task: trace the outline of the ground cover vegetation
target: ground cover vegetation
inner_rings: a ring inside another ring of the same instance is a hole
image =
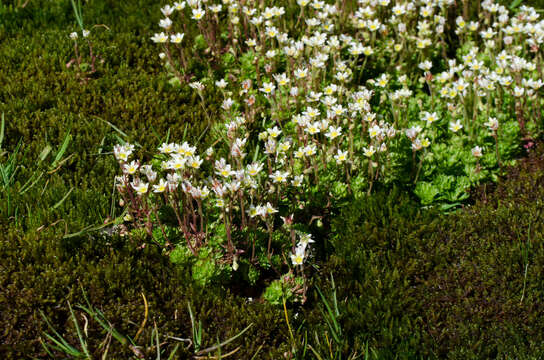
[[[0,317],[4,326],[0,351],[7,358],[319,358],[539,358],[543,351],[542,257],[542,195],[541,100],[542,25],[538,11],[519,3],[431,1],[287,2],[183,2],[168,4],[30,0],[25,3],[0,3],[0,52],[3,58],[0,141],[1,209]]]

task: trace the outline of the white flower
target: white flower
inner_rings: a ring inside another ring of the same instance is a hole
[[[119,161],[123,161],[123,162],[127,161],[129,157],[132,153],[134,149],[134,145],[128,144],[128,143],[124,145],[115,145],[113,151],[114,149],[114,154],[115,158]]]
[[[158,184],[154,185],[153,186],[153,192],[156,193],[162,193],[166,191],[168,184],[164,179],[160,179]]]
[[[418,65],[419,68],[425,71],[430,71],[430,70],[432,67],[432,62],[431,62],[427,60]]]
[[[320,111],[317,109],[312,107],[308,107],[303,113],[303,115],[307,116],[312,119],[320,115]]]
[[[379,29],[381,25],[379,20],[377,19],[366,22],[368,23],[367,24],[367,28],[371,31],[373,32]]]
[[[273,83],[269,82],[270,83],[263,83],[263,87],[259,89],[259,90],[268,95],[271,94],[273,94],[275,89],[275,85]]]
[[[180,44],[184,37],[184,34],[182,33],[179,33],[175,34],[174,36],[174,34],[170,36],[171,42],[176,44]]]
[[[171,160],[167,162],[167,168],[173,170],[182,170],[185,168],[186,162],[186,158],[183,157],[177,154],[175,154],[175,155]]]
[[[292,181],[292,185],[296,187],[298,187],[302,185],[303,181],[304,180],[303,175],[294,176],[294,177]]]
[[[196,169],[200,168],[201,163],[202,165],[203,160],[197,154],[196,156],[192,156],[188,157],[186,161],[191,168]]]
[[[174,152],[175,146],[175,144],[171,143],[172,144],[164,143],[158,149],[161,153],[165,154],[169,154],[173,152]]]
[[[488,121],[488,122],[485,123],[486,127],[487,125],[491,131],[497,131],[499,126],[499,124],[498,120],[494,117],[490,117]]]
[[[192,88],[198,90],[196,91],[200,91],[204,90],[204,86],[201,82],[195,81],[196,82],[192,82],[188,85]]]
[[[159,22],[159,26],[163,28],[168,30],[172,25],[172,21],[168,17],[164,19],[161,19]]]
[[[220,4],[216,5],[212,5],[208,8],[215,14],[218,14],[222,9],[222,5]]]
[[[78,36],[77,32],[72,32],[73,33],[70,33],[69,37],[71,38],[69,39],[75,40],[79,37]]]
[[[367,148],[363,148],[363,154],[367,157],[372,157],[376,151],[373,145],[371,145],[371,146]]]
[[[295,77],[298,79],[302,79],[307,77],[308,76],[308,72],[307,68],[299,68],[301,69],[296,69],[294,72]]]
[[[135,190],[138,195],[142,195],[148,192],[148,183],[141,182],[139,179],[135,179],[131,184],[134,190]]]
[[[271,38],[275,38],[278,34],[278,30],[275,27],[271,26],[273,27],[267,27],[265,31],[266,35]]]
[[[314,122],[310,124],[309,123],[305,130],[305,131],[312,135],[314,135],[320,132],[320,122],[318,121],[319,122]]]
[[[135,174],[139,167],[139,165],[138,161],[132,161],[132,162],[123,166],[123,173],[131,175]]]
[[[305,255],[304,252],[305,249],[299,248],[297,248],[294,254],[290,254],[290,256],[292,263],[294,266],[301,265],[303,264]]]
[[[366,46],[362,48],[362,52],[365,56],[369,56],[373,54],[374,52],[374,51],[370,46]]]
[[[450,130],[455,133],[463,128],[463,124],[462,126],[460,120],[455,121],[457,122],[450,122],[449,127]]]
[[[267,215],[271,215],[278,212],[278,210],[273,207],[268,201],[267,204],[263,207],[264,209],[265,216]]]
[[[282,131],[276,126],[275,126],[272,128],[267,129],[267,132],[270,137],[275,139],[276,138],[280,135]]]
[[[174,2],[174,4],[173,4],[175,9],[179,11],[180,11],[184,9],[186,5],[185,1],[181,1],[183,2]]]
[[[308,233],[299,233],[299,246],[301,245],[305,248],[311,243],[312,243],[316,242],[312,239],[312,235]]]
[[[196,8],[198,9],[192,9],[192,19],[197,20],[197,21],[201,19],[202,19],[205,14],[205,11],[200,8]]]
[[[378,136],[382,133],[382,129],[377,125],[373,125],[375,126],[370,127],[368,131],[369,131],[369,134],[370,138],[374,138]]]
[[[343,151],[339,149],[336,155],[334,155],[334,159],[335,159],[337,164],[340,164],[347,160],[347,151]]]
[[[412,142],[412,146],[411,146],[413,151],[418,151],[422,149],[423,147],[421,140],[418,138],[417,138]]]
[[[168,40],[168,35],[163,32],[159,33],[157,33],[152,37],[151,38],[152,41],[156,43],[166,43]]]
[[[175,8],[169,5],[167,5],[160,9],[163,14],[163,15],[167,17],[171,15],[175,9]]]
[[[252,218],[253,218],[258,215],[259,215],[258,210],[259,209],[252,204],[251,204],[249,209],[246,211],[248,215]]]
[[[438,119],[436,112],[431,113],[427,112],[424,112],[422,118],[422,120],[428,122],[426,123],[430,125],[433,123]]]
[[[227,82],[223,79],[220,80],[215,82],[215,85],[220,88],[222,89],[226,88],[227,84]]]
[[[220,160],[216,160],[215,165],[216,170],[216,174],[226,178],[227,177],[231,176],[233,172],[231,169],[231,165],[226,163],[226,159],[222,158]]]
[[[233,106],[234,102],[232,99],[233,98],[228,98],[223,101],[222,106],[223,109],[228,111]]]
[[[334,139],[342,134],[341,128],[339,127],[330,126],[328,132],[324,135],[327,137],[332,140],[334,140]]]
[[[388,82],[388,77],[384,72],[376,81],[376,85],[382,88],[385,88],[387,86]]]
[[[285,73],[281,73],[283,74],[277,74],[273,75],[274,79],[275,79],[279,86],[283,86],[288,84],[290,80],[289,79]]]
[[[91,33],[90,32],[89,30],[84,30],[86,29],[82,30],[82,35],[84,38],[89,37],[87,36]]]
[[[287,181],[289,174],[289,172],[283,172],[279,170],[268,176],[273,180],[274,183],[283,183]]]
[[[255,39],[250,39],[246,40],[246,45],[250,47],[254,47],[258,44],[257,43]]]
[[[304,155],[309,156],[315,155],[317,151],[316,145],[312,144],[305,146],[304,149]]]
[[[477,158],[481,157],[482,155],[482,148],[479,146],[475,146],[471,151],[473,156]]]
[[[263,164],[259,163],[253,163],[247,166],[247,173],[251,176],[256,176],[262,170],[263,166]]]

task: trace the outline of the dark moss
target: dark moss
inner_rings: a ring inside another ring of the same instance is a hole
[[[543,282],[540,270],[544,264],[544,251],[542,217],[544,208],[544,164],[541,148],[518,167],[510,170],[507,177],[500,182],[496,190],[474,205],[447,216],[431,210],[421,211],[405,196],[395,191],[387,195],[380,195],[347,205],[332,222],[332,245],[334,250],[326,268],[335,274],[345,315],[345,326],[353,341],[368,342],[384,355],[403,354],[417,354],[424,357],[455,358],[506,358],[514,355],[538,357],[544,352],[544,321]]]

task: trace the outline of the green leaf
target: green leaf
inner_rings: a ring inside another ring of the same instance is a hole
[[[417,183],[415,190],[414,188],[414,193],[419,197],[423,205],[428,205],[432,203],[437,195],[440,193],[439,189],[430,182],[421,181]]]
[[[519,6],[524,1],[522,0],[513,0],[509,7],[510,10],[513,10]]]

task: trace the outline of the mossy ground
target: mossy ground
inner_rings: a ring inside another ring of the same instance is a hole
[[[121,135],[113,125],[147,150],[154,149],[169,130],[172,138],[199,136],[205,126],[205,117],[193,92],[168,86],[154,45],[149,39],[159,18],[159,4],[144,0],[130,2],[92,1],[83,6],[86,23],[108,25],[93,29],[93,43],[104,62],[90,81],[82,83],[66,65],[74,53],[68,33],[76,29],[69,1],[30,1],[26,8],[15,10],[8,5],[0,5],[0,52],[2,60],[0,106],[6,120],[5,138],[0,153],[12,151],[20,141],[23,145],[16,159],[21,166],[12,187],[1,191],[0,244],[0,352],[2,359],[45,358],[38,339],[47,328],[39,313],[40,309],[74,345],[77,341],[66,303],[84,303],[81,289],[120,331],[134,336],[143,318],[142,292],[150,302],[150,323],[156,322],[162,336],[189,337],[188,301],[203,324],[208,345],[233,335],[252,322],[254,326],[236,343],[242,346],[236,357],[247,360],[263,345],[257,358],[280,359],[289,348],[289,337],[282,310],[257,300],[249,302],[235,286],[200,288],[192,283],[188,269],[174,267],[153,245],[143,249],[126,238],[111,238],[92,233],[64,239],[64,235],[98,224],[111,214],[112,183],[116,165],[109,151]],[[345,352],[368,344],[379,358],[541,358],[544,354],[544,283],[541,270],[544,265],[544,250],[542,216],[544,192],[544,152],[541,145],[497,184],[474,190],[472,203],[449,215],[422,208],[414,199],[400,191],[382,191],[370,198],[357,201],[332,212],[321,231],[322,243],[317,246],[320,261],[311,282],[328,292],[330,272],[334,275],[338,290],[342,326],[351,346]],[[302,325],[310,333],[325,331],[318,296],[312,289],[306,306],[288,309],[295,326]],[[48,144],[57,150],[69,130],[73,137],[65,156],[72,156],[58,168],[49,169],[50,158],[38,165],[39,155]],[[95,350],[104,337],[96,325],[89,326],[90,347]],[[20,188],[37,170],[45,173],[30,191],[20,194]],[[128,358],[129,350],[113,346],[109,353],[112,359]],[[145,327],[143,338],[150,337],[152,326]],[[217,103],[211,99],[209,112],[214,113]],[[12,201],[7,210],[8,190]]]

